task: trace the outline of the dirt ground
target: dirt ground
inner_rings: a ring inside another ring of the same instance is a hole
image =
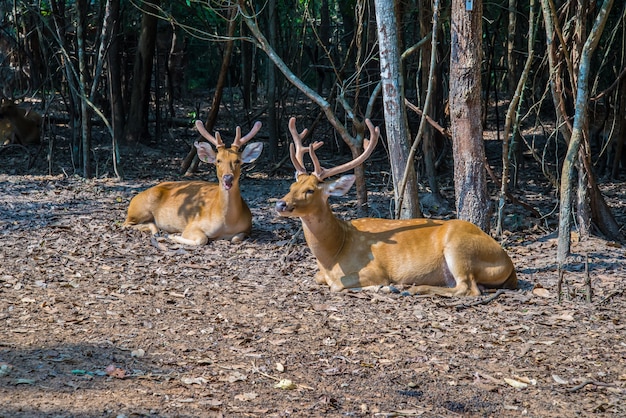
[[[564,301],[557,303],[556,239],[554,221],[535,221],[519,207],[509,207],[504,245],[515,262],[521,287],[487,302],[488,294],[478,298],[450,299],[369,292],[333,293],[314,282],[315,262],[303,239],[299,221],[276,217],[273,202],[287,192],[292,177],[288,170],[270,175],[259,165],[250,168],[242,180],[243,193],[254,214],[253,236],[239,245],[217,240],[197,249],[121,227],[130,197],[161,180],[178,178],[177,169],[188,148],[182,146],[171,152],[146,153],[128,170],[126,180],[116,181],[101,168],[99,179],[84,180],[57,168],[54,176],[41,175],[47,166],[24,170],[25,157],[15,150],[0,155],[0,417],[192,417],[331,416],[518,417],[626,416],[625,248],[598,238],[574,242],[565,278]],[[523,184],[522,196],[547,214],[554,209],[554,195],[537,180]],[[386,180],[370,183],[372,214],[388,217],[390,194]],[[622,182],[602,186],[622,225],[625,221],[626,191]],[[354,189],[349,196],[333,200],[333,208],[340,217],[356,217]],[[585,301],[587,275],[594,291],[591,304]],[[210,178],[211,167],[201,165],[197,178]]]

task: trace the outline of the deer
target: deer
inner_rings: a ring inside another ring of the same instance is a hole
[[[12,145],[12,144],[25,146],[32,145],[38,145],[40,142],[42,119],[41,115],[34,111],[21,108],[11,100],[3,99],[0,105],[0,142],[4,145]]]
[[[242,164],[254,162],[262,154],[263,142],[255,142],[241,148],[255,136],[262,126],[260,122],[256,122],[250,132],[242,138],[240,126],[236,128],[236,136],[230,147],[226,147],[217,131],[213,137],[206,129],[201,121],[196,121],[196,126],[199,132],[208,142],[194,142],[200,161],[215,165],[218,183],[202,181],[180,181],[164,182],[141,192],[131,199],[126,219],[123,226],[130,227],[156,235],[161,230],[169,234],[180,233],[180,235],[167,235],[172,241],[182,244],[196,246],[205,245],[209,240],[222,239],[238,243],[250,235],[252,224],[252,213],[240,193],[239,180]],[[210,144],[214,145],[218,151],[214,151]]]
[[[327,183],[323,180],[347,171],[361,164],[372,154],[381,132],[369,119],[365,120],[370,138],[363,141],[364,151],[360,156],[344,164],[330,168],[322,167],[315,152],[324,143],[316,140],[304,148],[302,141],[309,131],[298,132],[295,118],[290,118],[289,129],[294,142],[290,146],[290,157],[296,171],[296,179],[285,196],[275,203],[278,216],[300,218],[306,242],[317,261],[318,270],[314,280],[319,284],[326,285],[334,292],[356,289],[372,290],[383,288],[399,293],[398,286],[406,289],[402,293],[409,295],[435,295],[453,297],[482,295],[482,290],[501,288],[514,290],[517,286],[517,277],[512,261],[500,244],[474,224],[463,220],[441,220],[422,218],[392,220],[377,218],[362,218],[349,221],[340,219],[334,215],[328,202],[329,196],[338,197],[347,193],[355,180],[355,175],[349,174]],[[303,156],[308,153],[315,169],[310,173],[306,171]]]

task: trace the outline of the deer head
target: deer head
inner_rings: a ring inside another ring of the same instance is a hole
[[[256,160],[261,154],[263,147],[263,143],[259,142],[251,143],[242,150],[242,147],[251,139],[255,136],[262,126],[261,122],[256,122],[250,132],[242,138],[241,133],[241,128],[237,126],[235,139],[230,147],[226,147],[218,131],[214,137],[206,130],[202,122],[198,119],[196,126],[201,135],[217,148],[216,152],[207,142],[195,142],[194,145],[201,161],[215,165],[219,183],[224,190],[230,190],[233,186],[237,184],[241,171],[241,165],[244,163],[250,163]]]
[[[291,118],[289,122],[289,129],[293,139],[290,149],[291,160],[296,170],[296,183],[292,184],[289,194],[277,202],[276,209],[281,216],[302,216],[312,211],[320,211],[320,205],[325,205],[329,196],[340,196],[348,192],[355,180],[354,175],[345,175],[330,183],[324,183],[323,180],[334,175],[343,173],[361,164],[370,156],[377,144],[380,132],[378,127],[374,127],[369,118],[365,121],[370,133],[370,138],[363,141],[364,151],[359,157],[339,166],[328,169],[321,166],[315,151],[322,146],[324,142],[316,141],[306,147],[301,143],[309,130],[305,129],[299,133],[296,127],[296,118]],[[303,156],[308,153],[315,168],[311,174],[306,172]]]

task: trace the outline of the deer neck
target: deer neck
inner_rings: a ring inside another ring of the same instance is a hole
[[[305,238],[310,249],[320,264],[329,269],[336,263],[336,260],[345,243],[347,234],[347,223],[335,217],[327,203],[320,210],[308,215],[301,217]]]
[[[230,190],[225,190],[220,183],[219,190],[219,198],[222,203],[222,214],[225,219],[239,219],[241,211],[244,203],[241,197],[239,185],[234,183]]]

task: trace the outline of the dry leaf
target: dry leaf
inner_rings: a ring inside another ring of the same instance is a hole
[[[235,396],[235,399],[241,401],[247,401],[252,400],[258,397],[258,395],[254,392],[250,392],[241,394]]]
[[[145,353],[146,352],[142,349],[139,349],[131,351],[131,356],[139,358],[144,357]]]
[[[526,388],[528,385],[527,383],[521,382],[517,380],[508,378],[504,378],[504,381],[509,385],[515,388],[522,389]]]
[[[514,379],[523,383],[534,385],[536,385],[537,382],[536,379],[531,379],[527,377],[520,376],[514,375]]]
[[[290,390],[298,388],[297,387],[291,380],[287,379],[283,379],[278,382],[278,383],[274,385],[274,389],[275,388],[286,390]]]
[[[235,371],[228,376],[227,380],[229,383],[233,383],[239,381],[245,381],[247,378],[247,376],[239,372]]]
[[[538,287],[535,287],[532,291],[533,295],[540,297],[547,298],[553,297],[552,296],[552,294],[547,289]]]
[[[202,377],[198,377],[194,378],[190,377],[185,377],[181,379],[182,383],[189,385],[195,384],[202,385],[208,382],[207,381],[207,380]]]
[[[557,375],[553,374],[552,377],[555,382],[559,384],[567,384],[570,383],[566,380]]]

